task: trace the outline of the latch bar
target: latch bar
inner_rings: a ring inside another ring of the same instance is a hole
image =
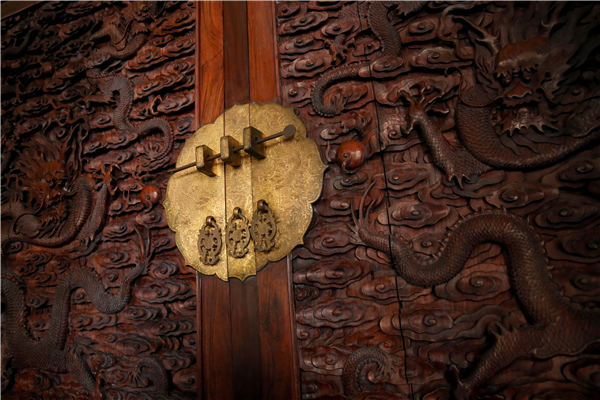
[[[221,159],[226,162],[231,159],[231,156],[240,151],[244,150],[251,155],[261,159],[264,157],[256,146],[283,136],[285,140],[292,139],[296,132],[296,127],[291,124],[285,127],[282,131],[266,137],[248,141],[244,140],[244,144],[233,147],[228,147],[226,153],[226,160],[223,160],[222,153],[215,153],[206,145],[197,146],[203,149],[200,151],[196,150],[196,157],[202,154],[202,159],[200,164],[209,166],[213,160]],[[176,173],[199,165],[198,159],[196,161],[167,171],[167,173]],[[214,176],[214,172],[209,168],[198,168],[199,171],[209,176]],[[261,132],[255,128],[250,126],[243,130]],[[221,144],[227,146],[230,141],[222,141]],[[246,139],[246,135],[244,135],[244,139]]]

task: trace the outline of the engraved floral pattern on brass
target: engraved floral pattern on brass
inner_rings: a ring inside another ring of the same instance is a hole
[[[306,136],[306,129],[293,110],[277,104],[251,104],[237,105],[227,110],[211,124],[202,127],[186,141],[177,161],[177,168],[195,162],[195,148],[204,144],[213,150],[220,149],[221,136],[228,135],[238,142],[243,143],[244,130],[250,126],[260,131],[266,137],[282,131],[290,124],[297,128],[294,136],[287,140],[283,137],[264,143],[264,159],[258,159],[247,154],[241,156],[241,165],[236,168],[217,159],[213,169],[215,176],[210,177],[192,168],[174,173],[169,180],[164,205],[169,226],[176,232],[176,242],[187,264],[207,275],[216,274],[222,281],[234,277],[242,280],[253,275],[269,262],[276,261],[288,254],[296,245],[301,243],[313,215],[311,203],[317,200],[321,191],[325,166],[322,162],[316,144]],[[249,241],[247,254],[241,258],[230,256],[226,238],[217,263],[213,265],[205,265],[202,261],[198,246],[198,234],[208,216],[213,216],[218,226],[224,226],[237,206],[248,216],[253,216],[259,200],[264,200],[278,220],[272,248],[267,251],[256,251],[254,241]]]
[[[200,231],[198,241],[198,248],[202,262],[206,265],[215,265],[219,260],[219,256],[222,246],[221,230],[216,223],[214,217],[210,216],[206,218],[206,222]]]
[[[250,228],[250,232],[255,246],[256,251],[266,252],[271,250],[275,244],[275,237],[277,232],[277,228],[275,218],[267,202],[263,200],[259,200],[257,203],[257,207],[254,213]]]

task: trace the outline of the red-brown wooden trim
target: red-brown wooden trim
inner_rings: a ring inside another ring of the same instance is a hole
[[[197,291],[198,299],[198,326],[200,339],[198,358],[203,377],[199,383],[203,400],[230,400],[234,399],[231,383],[232,369],[231,342],[231,330],[229,285],[213,276],[201,276]],[[199,17],[197,21],[199,28],[197,65],[198,77],[196,109],[198,126],[213,122],[224,110],[223,3],[219,1],[198,3]]]
[[[248,55],[247,8],[245,2],[231,1],[225,1],[223,6],[224,32],[224,45],[223,49],[224,53],[225,87],[225,109],[229,108],[234,105],[246,103],[250,99],[249,86],[249,77],[248,73],[249,69]]]
[[[196,105],[198,126],[213,122],[224,111],[224,70],[223,47],[223,4],[220,0],[212,2],[198,2],[200,32],[198,40],[199,45],[196,69],[200,71],[198,80]]]
[[[278,63],[275,30],[274,25],[275,20],[274,13],[274,2],[269,2],[257,1],[248,3],[248,27],[249,55],[250,69],[249,73],[250,79],[250,96],[251,100],[263,103],[272,101],[279,102],[279,94]]]
[[[263,386],[261,399],[300,399],[300,394],[296,342],[295,319],[292,294],[291,265],[287,258],[268,265],[257,273],[258,293],[258,309]],[[273,2],[248,2],[248,26],[250,73],[250,93],[252,101],[263,102],[281,102],[278,70],[277,41],[275,33],[275,11]]]
[[[199,276],[198,295],[199,358],[203,399],[294,399],[300,397],[291,277],[291,264],[287,258],[265,268],[255,276],[241,282],[235,278],[226,283],[212,277]],[[197,94],[196,111],[198,126],[211,122],[226,109],[234,105],[254,101],[261,102],[280,101],[277,48],[275,30],[274,4],[269,2],[212,2],[198,4],[198,19]]]
[[[231,350],[233,363],[232,378],[233,393],[236,399],[260,399],[262,382],[260,355],[260,339],[258,329],[258,298],[257,277],[251,277],[242,282],[232,277],[229,282],[229,287],[231,318]],[[236,104],[243,104],[250,101],[249,58],[247,2],[224,2],[223,12],[224,30],[224,42],[225,110]]]

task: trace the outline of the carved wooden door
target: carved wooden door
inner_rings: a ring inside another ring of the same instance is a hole
[[[186,265],[176,247],[173,232],[168,228],[162,203],[168,179],[183,144],[200,125],[210,123],[224,110],[238,103],[279,101],[274,3],[115,2],[111,3],[38,3],[2,20],[2,319],[2,392],[8,398],[195,398],[218,399],[299,397],[290,278],[291,264],[287,258],[245,281],[224,282],[213,276],[201,276]]]
[[[173,164],[182,141],[194,131],[195,11],[194,3],[159,3],[41,2],[2,20],[2,396],[6,398],[153,398],[194,398],[198,388],[195,272],[183,266],[162,211],[160,195],[166,183],[165,170]]]
[[[599,7],[594,3],[310,2],[39,3],[2,19],[2,395],[9,399],[105,398],[124,399],[304,399],[593,398],[600,389],[598,305],[600,298],[598,101]],[[184,140],[235,103],[276,101],[295,109],[329,166],[303,246],[244,282],[202,276],[185,265],[166,222],[161,197]]]
[[[313,226],[305,238],[305,246],[294,253],[293,276],[303,398],[445,399],[450,398],[591,398],[597,396],[599,320],[598,185],[598,41],[598,5],[562,3],[326,2],[296,3],[279,3],[277,9],[283,101],[296,107],[329,163]]]

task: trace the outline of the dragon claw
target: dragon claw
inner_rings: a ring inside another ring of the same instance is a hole
[[[456,383],[456,385],[453,391],[453,398],[457,400],[468,400],[471,396],[473,391],[470,385],[469,385],[460,378],[460,373],[458,369],[455,365],[450,365],[449,370],[450,374]]]
[[[494,321],[488,326],[488,330],[493,336],[497,338],[506,332],[506,328],[498,321]]]

